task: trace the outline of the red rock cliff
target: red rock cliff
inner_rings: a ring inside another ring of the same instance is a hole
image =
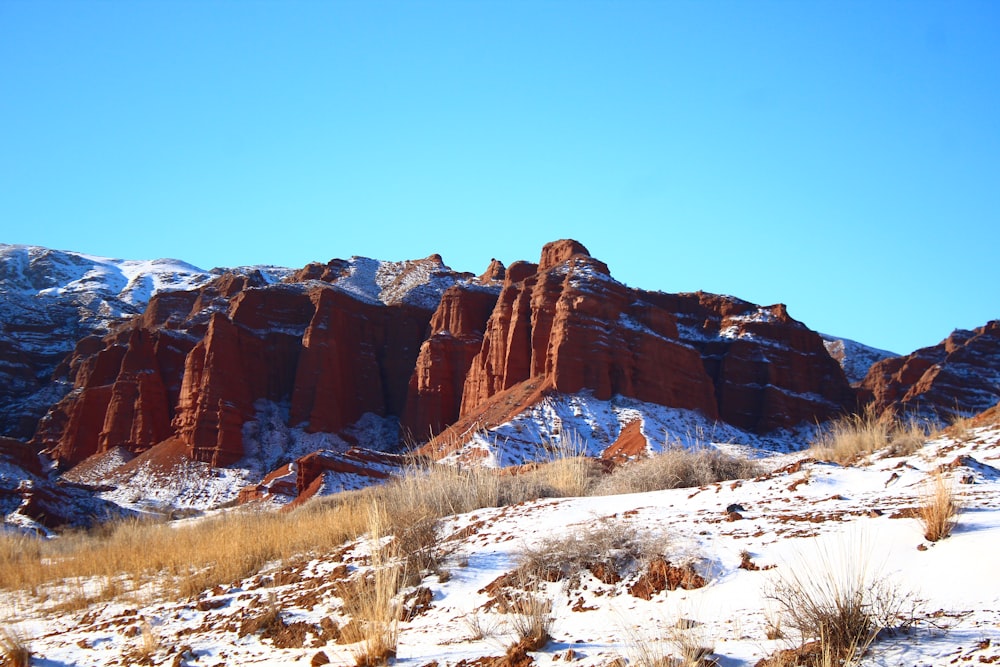
[[[174,436],[186,445],[190,457],[218,465],[229,465],[243,456],[242,425],[255,416],[255,402],[262,399],[291,405],[291,422],[310,431],[337,432],[369,412],[381,415],[401,415],[421,342],[426,338],[431,311],[402,303],[387,305],[365,302],[334,288],[315,283],[266,285],[243,276],[224,276],[196,293],[172,294],[153,300],[145,314],[106,338],[81,341],[69,366],[75,389],[48,413],[33,442],[46,450],[65,467],[118,445],[136,454]]]
[[[459,421],[500,418],[549,392],[589,392],[600,400],[619,394],[653,403],[701,411],[706,416],[757,431],[822,419],[854,406],[854,393],[817,335],[789,316],[782,305],[761,307],[729,297],[704,294],[663,294],[631,289],[612,278],[607,267],[576,241],[564,240],[545,245],[538,264],[517,261],[507,268],[495,260],[481,278],[449,273],[439,257],[385,264],[357,258],[310,265],[281,284],[268,284],[260,274],[224,275],[196,291],[154,297],[145,313],[109,336],[82,340],[66,369],[76,388],[45,418],[34,439],[65,466],[118,445],[137,453],[166,440],[182,443],[190,457],[222,466],[243,456],[242,424],[255,417],[255,402],[264,399],[289,407],[289,425],[311,432],[339,432],[367,413],[400,417],[403,432],[420,441]],[[362,280],[371,280],[370,292],[358,292]]]
[[[955,413],[972,414],[986,410],[1000,401],[1000,320],[994,320],[972,331],[957,330],[938,345],[920,349],[909,355],[882,360],[873,365],[859,387],[862,400],[873,401],[878,410],[917,415],[934,419],[945,420]]]
[[[419,355],[409,383],[409,393],[402,424],[407,437],[418,441],[431,437],[440,432],[459,418],[465,380],[476,356],[482,347],[484,330],[497,301],[497,291],[493,289],[454,286],[444,293],[440,304],[431,321],[431,335],[421,346]],[[492,274],[497,276],[496,266],[492,265]]]
[[[717,416],[712,384],[696,351],[680,342],[672,315],[635,300],[635,292],[610,278],[606,265],[592,258],[581,244],[571,241],[561,241],[546,245],[538,266],[517,262],[510,267],[495,309],[487,324],[481,349],[473,362],[464,386],[461,414],[468,415],[481,408],[494,395],[527,380],[542,378],[557,391],[568,393],[590,390],[599,400],[621,394],[664,405],[701,410],[711,419]]]

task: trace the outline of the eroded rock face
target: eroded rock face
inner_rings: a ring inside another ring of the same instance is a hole
[[[174,434],[188,444],[192,458],[218,465],[229,465],[243,456],[242,425],[254,416],[254,401],[291,402],[292,423],[313,431],[335,432],[358,420],[364,413],[400,414],[419,344],[425,334],[430,312],[405,307],[376,307],[320,289],[306,295],[286,295],[275,312],[279,321],[269,321],[260,309],[251,310],[250,327],[242,325],[244,300],[234,307],[232,319],[219,312],[212,313],[205,335],[187,353],[182,363],[159,364],[148,340],[157,333],[136,328],[123,346],[113,345],[97,354],[90,373],[77,375],[79,388],[64,401],[59,410],[69,416],[51,453],[64,465],[76,463],[90,455],[120,445],[135,454]],[[135,372],[132,362],[145,357],[144,369]],[[164,356],[184,347],[166,345]],[[101,371],[114,366],[118,356],[117,373]],[[179,389],[174,396],[166,387],[178,385]]]
[[[48,413],[33,441],[65,467],[118,446],[135,455],[174,436],[186,445],[189,457],[215,465],[230,465],[243,456],[242,426],[255,415],[254,403],[261,400],[290,405],[290,424],[311,432],[338,432],[368,414],[402,416],[418,352],[427,334],[432,310],[407,302],[406,284],[429,293],[428,282],[448,279],[437,267],[441,258],[433,257],[389,275],[378,288],[384,295],[391,288],[393,304],[386,303],[325,284],[308,269],[306,283],[269,284],[252,276],[223,276],[197,291],[154,298],[143,315],[107,337],[82,340],[68,365],[67,375],[73,379],[74,390]]]
[[[97,257],[33,246],[0,244],[0,435],[26,439],[34,433],[39,418],[71,389],[71,384],[60,371],[60,363],[80,339],[90,335],[103,336],[117,323],[142,311],[151,295],[181,289],[190,289],[211,279],[211,274],[177,260],[131,261]]]
[[[431,335],[421,346],[415,367],[409,382],[409,392],[402,424],[408,438],[418,441],[428,439],[459,419],[465,381],[474,360],[482,347],[484,330],[497,301],[498,289],[487,287],[472,287],[454,286],[444,293],[440,304],[431,321]],[[503,275],[503,270],[487,272],[490,276]]]
[[[591,258],[583,246],[568,240],[546,245],[538,266],[519,262],[510,266],[496,306],[487,324],[481,349],[471,365],[463,390],[461,415],[475,414],[497,394],[529,379],[540,380],[560,392],[571,393],[588,390],[601,400],[619,394],[674,407],[700,410],[708,418],[718,418],[742,428],[759,432],[825,418],[854,408],[855,396],[837,362],[830,357],[818,335],[787,315],[783,304],[764,308],[729,297],[705,294],[662,294],[630,289],[610,278],[606,265]]]
[[[75,388],[51,410],[36,433],[35,443],[47,449],[64,467],[119,446],[136,455],[169,438],[184,444],[191,459],[228,466],[243,456],[242,426],[255,416],[255,403],[264,400],[287,407],[288,425],[309,432],[341,432],[367,414],[399,417],[403,433],[419,443],[458,422],[476,424],[503,419],[548,394],[588,392],[601,401],[620,395],[667,406],[701,411],[705,416],[759,432],[825,418],[854,406],[854,395],[837,363],[827,353],[819,336],[788,316],[783,305],[760,307],[733,298],[704,294],[659,294],[629,288],[613,279],[607,267],[576,241],[564,240],[545,245],[538,264],[518,261],[507,267],[495,261],[481,277],[450,273],[437,255],[410,262],[381,263],[360,258],[310,265],[277,284],[254,272],[220,276],[196,290],[154,296],[143,314],[107,336],[82,339],[64,369]]]
[[[0,464],[5,470],[5,474],[0,475],[0,521],[14,523],[22,530],[45,532],[49,529],[67,526],[87,527],[95,523],[121,517],[128,514],[113,504],[98,498],[88,489],[50,477],[46,468],[34,448],[17,440],[0,437]]]
[[[1000,320],[994,320],[972,331],[958,330],[938,345],[920,349],[909,355],[887,359],[874,364],[860,385],[861,399],[873,401],[879,411],[891,410],[903,414],[911,414],[937,420],[945,420],[953,414],[972,414],[986,410],[1000,401]]]
[[[699,351],[706,371],[713,381],[719,417],[726,422],[747,430],[763,432],[808,421],[821,421],[856,408],[856,397],[840,366],[828,353],[820,336],[789,316],[784,305],[760,306],[732,297],[704,293],[670,294],[644,292],[644,299],[676,315],[679,338]]]

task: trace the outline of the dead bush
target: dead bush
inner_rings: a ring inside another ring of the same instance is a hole
[[[551,612],[552,603],[539,593],[537,582],[529,582],[525,580],[521,587],[525,590],[524,595],[519,596],[507,611],[506,623],[516,638],[512,646],[527,651],[536,651],[545,646],[551,638],[551,632],[553,620]]]
[[[2,664],[6,667],[29,667],[31,660],[31,652],[26,642],[20,634],[15,630],[9,628],[0,629],[0,658],[2,658]]]
[[[806,652],[803,664],[812,667],[825,667],[829,665],[854,665],[881,631],[905,624],[903,612],[912,605],[912,596],[901,591],[898,586],[868,569],[868,555],[862,544],[856,543],[853,548],[842,546],[842,551],[835,554],[819,548],[816,555],[790,566],[766,594],[776,605],[779,624],[798,631],[803,640],[816,639],[819,643],[817,649]]]
[[[935,542],[948,537],[956,524],[960,507],[956,501],[953,488],[942,472],[937,471],[928,482],[929,487],[926,493],[923,504],[919,507],[919,519],[924,529],[924,535],[927,540]]]
[[[630,570],[636,570],[640,561],[651,557],[651,553],[655,548],[653,539],[640,537],[634,528],[622,522],[606,521],[577,532],[571,532],[561,537],[544,540],[532,548],[526,548],[520,556],[518,570],[533,580],[570,579],[588,570],[605,583],[616,583]]]

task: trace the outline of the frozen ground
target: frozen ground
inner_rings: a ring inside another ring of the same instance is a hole
[[[696,488],[607,497],[548,499],[502,508],[486,509],[445,519],[437,529],[445,574],[427,576],[418,584],[429,591],[429,606],[400,624],[397,665],[467,665],[483,656],[501,656],[512,641],[511,614],[501,613],[497,595],[486,587],[516,567],[521,557],[549,541],[569,536],[586,537],[601,528],[626,527],[662,541],[672,562],[690,561],[709,583],[701,589],[662,591],[645,600],[628,592],[636,577],[606,584],[584,569],[576,579],[542,584],[539,594],[551,601],[552,641],[528,656],[541,667],[570,663],[584,667],[609,665],[619,657],[635,665],[640,649],[674,656],[683,641],[712,648],[712,658],[723,667],[750,666],[776,650],[800,644],[791,630],[785,639],[767,639],[777,613],[767,594],[775,582],[796,573],[819,577],[828,569],[865,567],[872,583],[885,582],[914,601],[904,619],[909,628],[876,641],[863,661],[864,665],[933,665],[994,663],[1000,659],[1000,580],[994,560],[1000,544],[1000,426],[994,425],[935,439],[914,455],[896,458],[877,457],[853,468],[809,460],[802,453],[775,454],[763,461],[772,472],[755,479]],[[259,575],[182,600],[152,604],[139,599],[99,604],[75,612],[58,612],[58,590],[47,599],[7,592],[0,599],[4,625],[25,637],[38,665],[133,665],[146,637],[154,637],[149,665],[310,665],[320,651],[334,664],[354,664],[353,646],[334,643],[328,629],[347,622],[337,582],[366,571],[365,541],[289,563],[274,563]],[[929,474],[943,465],[963,507],[955,533],[943,541],[929,544],[912,512],[922,501]],[[287,628],[297,628],[298,638],[239,632],[245,621],[273,605]],[[743,551],[760,570],[742,569]],[[740,519],[726,512],[738,504]]]

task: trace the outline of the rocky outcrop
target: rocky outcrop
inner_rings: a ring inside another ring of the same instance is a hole
[[[1000,320],[994,320],[975,330],[957,330],[938,345],[920,349],[910,355],[886,359],[873,365],[859,387],[862,400],[872,401],[879,411],[890,411],[937,420],[945,420],[953,415],[970,415],[986,410],[1000,401]]]
[[[402,424],[409,439],[417,441],[424,440],[440,432],[459,418],[465,381],[474,359],[482,347],[484,330],[497,301],[498,289],[467,286],[454,286],[444,293],[440,304],[431,321],[431,336],[422,344],[409,384],[409,392]],[[489,276],[503,275],[502,267],[488,271]]]
[[[117,323],[142,311],[151,295],[195,287],[208,281],[213,276],[195,267],[175,260],[133,261],[102,258],[40,247],[0,244],[0,434],[25,439],[31,437],[41,416],[70,390],[72,383],[58,372],[60,363],[79,340],[89,335],[104,336]]]
[[[258,275],[224,275],[194,292],[154,297],[145,313],[112,335],[82,340],[66,369],[75,389],[49,413],[36,433],[35,444],[47,450],[64,467],[75,465],[90,456],[119,447],[135,455],[170,437],[186,444],[189,458],[215,465],[229,465],[244,456],[242,427],[255,416],[255,402],[262,400],[289,406],[290,424],[310,432],[339,432],[367,414],[402,416],[420,345],[426,339],[432,311],[409,301],[403,282],[426,299],[429,281],[447,282],[436,256],[385,274],[381,287],[364,284],[348,271],[351,291],[322,281],[321,277],[344,279],[345,271],[332,272],[333,261],[320,272],[306,268],[305,282],[272,284]],[[362,289],[392,291],[391,305],[368,297]]]
[[[402,470],[406,464],[407,457],[357,448],[351,448],[344,452],[318,451],[299,458],[271,472],[260,483],[240,489],[237,502],[244,503],[262,501],[285,503],[291,501],[300,503],[324,490],[324,485],[336,487],[327,491],[338,491],[347,488],[357,488],[385,481],[395,472]]]
[[[621,463],[638,458],[644,458],[648,453],[650,448],[646,437],[642,430],[642,424],[640,420],[635,420],[624,426],[613,444],[602,452],[602,460]]]
[[[5,529],[44,533],[52,529],[69,526],[86,527],[98,522],[120,517],[129,513],[109,502],[99,499],[88,487],[49,477],[47,468],[33,447],[13,439],[0,437],[0,465],[3,469],[0,479],[0,521]]]
[[[399,418],[403,434],[418,443],[460,424],[465,431],[500,423],[549,395],[584,393],[602,401],[621,395],[648,403],[699,411],[704,417],[758,432],[822,419],[854,407],[854,393],[818,335],[790,317],[782,305],[760,307],[734,298],[707,294],[663,294],[632,289],[613,279],[607,266],[574,240],[547,243],[537,263],[516,262],[507,267],[495,260],[481,277],[451,272],[437,255],[408,262],[379,262],[358,257],[308,266],[278,282],[256,270],[222,275],[192,291],[156,294],[141,315],[104,336],[82,339],[62,371],[74,390],[43,419],[34,441],[65,467],[116,448],[135,456],[167,440],[197,461],[227,466],[244,456],[243,425],[254,419],[259,401],[285,407],[288,426],[310,433],[342,433],[368,413]]]
[[[530,379],[544,378],[555,391],[571,394],[588,389],[598,400],[621,394],[664,405],[700,410],[710,417],[717,416],[711,384],[697,352],[679,340],[672,316],[635,299],[635,293],[611,278],[606,265],[590,257],[583,245],[569,240],[546,245],[539,264],[515,263],[510,267],[496,306],[486,326],[482,347],[474,360],[464,386],[461,410],[464,416],[479,410],[492,396]]]
[[[820,335],[790,317],[783,304],[762,307],[733,297],[703,293],[669,294],[644,292],[641,298],[675,315],[680,340],[699,351],[706,371],[712,379],[719,418],[740,428],[760,433],[805,422],[823,421],[835,415],[855,409],[856,399],[841,367],[829,354]]]
[[[538,266],[518,262],[510,267],[495,309],[486,327],[482,348],[471,366],[463,391],[462,416],[473,414],[495,395],[531,378],[540,379],[557,391],[569,394],[585,390],[602,400],[618,394],[652,403],[696,410],[748,430],[760,432],[825,418],[854,408],[854,394],[837,362],[828,355],[820,336],[789,316],[783,305],[761,307],[734,298],[707,294],[662,294],[629,289],[611,278],[606,265],[591,258],[583,246],[571,240],[546,245]]]

